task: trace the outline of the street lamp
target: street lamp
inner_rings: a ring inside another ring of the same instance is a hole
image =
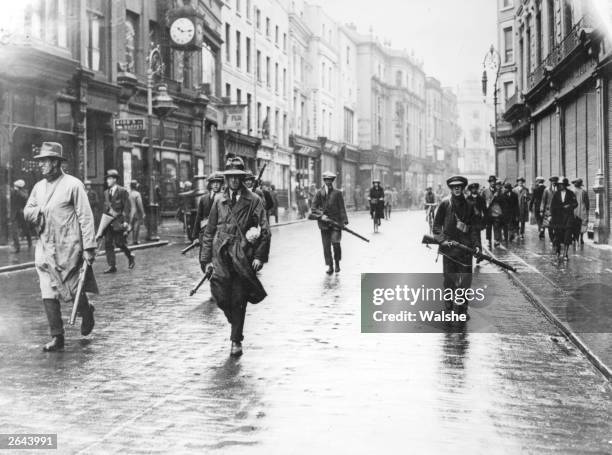
[[[484,57],[483,64],[484,69],[482,79],[482,91],[486,102],[488,78],[487,77],[487,71],[492,71],[495,75],[495,79],[493,92],[494,114],[494,151],[495,173],[497,175],[498,171],[497,142],[498,138],[498,120],[497,115],[498,93],[498,82],[501,65],[501,58],[499,53],[492,44],[489,50]]]
[[[178,109],[168,93],[166,84],[159,84],[157,87],[157,93],[153,97],[153,87],[154,77],[161,77],[164,70],[164,65],[158,44],[152,48],[147,58],[147,112],[148,144],[146,178],[149,187],[148,196],[147,237],[148,235],[148,240],[159,241],[158,228],[160,213],[157,193],[157,180],[154,169],[155,157],[153,146],[153,113],[162,119]]]

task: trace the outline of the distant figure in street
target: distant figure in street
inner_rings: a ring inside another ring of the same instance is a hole
[[[215,172],[209,176],[207,180],[208,193],[200,198],[199,202],[192,234],[192,239],[199,239],[202,246],[202,238],[212,207],[215,198],[222,190],[222,186],[224,182],[224,176],[222,172]]]
[[[356,185],[353,193],[353,197],[355,209],[356,211],[360,210],[362,201],[362,190],[360,185]]]
[[[568,260],[568,252],[569,246],[572,242],[572,236],[575,223],[574,215],[574,211],[578,205],[576,197],[572,191],[568,189],[569,181],[566,177],[558,182],[557,188],[551,200],[550,207],[550,211],[551,217],[550,224],[554,232],[554,242],[558,259],[561,254],[561,244],[564,244],[564,260]]]
[[[446,195],[446,191],[443,189],[441,184],[439,183],[436,190],[435,194],[436,194],[437,201],[439,204]]]
[[[308,208],[307,197],[305,190],[298,181],[295,191],[298,210],[298,216],[300,220],[306,217],[306,213],[308,212]]]
[[[554,243],[554,230],[551,226],[551,206],[552,198],[556,190],[556,187],[560,177],[553,176],[549,178],[550,186],[544,190],[542,199],[540,209],[542,215],[543,223],[544,228],[548,229],[550,243]]]
[[[312,184],[311,183],[308,193],[308,203],[310,208],[312,209],[313,202],[317,192],[317,188],[316,185]]]
[[[132,242],[135,246],[139,244],[139,236],[140,228],[145,218],[145,213],[141,194],[139,191],[139,184],[136,180],[132,180],[130,184],[130,190],[129,197],[131,213],[130,214],[130,222],[132,233]]]
[[[129,229],[129,223],[131,210],[128,191],[123,187],[118,185],[119,173],[114,169],[109,169],[105,176],[108,189],[104,191],[104,213],[114,218],[112,222],[107,228],[105,232],[105,248],[107,263],[109,267],[103,273],[107,274],[116,273],[116,262],[115,247],[119,248],[127,257],[129,269],[133,269],[135,265],[135,257],[130,251],[127,246],[127,236]]]
[[[491,205],[496,194],[496,185],[497,177],[491,174],[488,179],[489,186],[481,190],[481,195],[485,201],[486,210],[484,219],[486,232],[486,238],[489,248],[491,248],[494,219],[502,214],[498,207],[494,207]]]
[[[529,220],[529,210],[530,196],[528,188],[525,185],[525,179],[520,176],[517,180],[517,186],[513,190],[517,196],[518,200],[518,224],[519,232],[518,232],[520,240],[524,239],[525,229],[525,225]]]
[[[323,216],[317,223],[321,233],[325,263],[328,267],[326,272],[329,276],[334,272],[339,273],[342,254],[341,249],[341,244],[342,230],[325,222],[330,220],[342,226],[349,224],[342,192],[333,187],[333,183],[336,178],[335,173],[327,171],[323,173],[323,187],[316,192],[313,202],[312,211],[321,212]],[[332,248],[333,250],[333,263],[332,260]]]
[[[259,196],[263,203],[265,202],[264,199],[264,195],[261,189],[259,188],[254,188],[255,177],[252,172],[253,171],[247,170],[246,171],[246,175],[244,179],[244,186],[253,192],[258,196]]]
[[[191,235],[196,214],[196,198],[200,195],[197,191],[193,189],[193,184],[189,181],[179,183],[181,191],[178,195],[179,199],[179,206],[177,212],[176,217],[183,226],[183,231],[189,241],[192,241]]]
[[[453,176],[446,181],[451,191],[451,196],[442,200],[435,215],[433,231],[435,237],[440,243],[439,251],[443,256],[444,287],[453,291],[458,288],[470,289],[472,281],[472,255],[456,247],[456,242],[480,251],[478,238],[480,232],[475,223],[475,213],[473,203],[464,197],[464,190],[468,182],[466,178],[461,176]],[[467,303],[456,302],[458,313],[467,313]],[[452,302],[447,302],[447,309],[452,309]]]
[[[394,186],[391,190],[392,194],[391,203],[393,208],[394,208],[398,207],[399,201],[399,194],[396,188]]]
[[[259,303],[266,297],[266,293],[256,274],[268,260],[271,239],[271,235],[262,200],[244,186],[245,171],[243,159],[236,157],[227,162],[225,174],[227,187],[223,193],[215,197],[204,232],[200,260],[201,268],[205,273],[212,272],[212,276],[210,281],[212,294],[217,304],[223,311],[231,327],[231,356],[242,356],[243,330],[248,302]]]
[[[391,190],[390,186],[387,185],[384,192],[384,201],[385,215],[385,219],[389,220],[391,215],[393,194]]]
[[[99,226],[102,209],[99,198],[98,194],[92,187],[92,182],[87,179],[84,183],[88,198],[91,209],[94,217],[94,222],[96,230]]]
[[[272,208],[268,210],[268,218],[269,220],[272,215],[275,219],[275,223],[278,224],[278,218],[279,202],[278,195],[276,191],[275,185],[270,185],[270,189],[269,192],[272,202]]]
[[[468,185],[467,190],[468,190],[468,194],[466,198],[474,207],[474,212],[472,224],[473,228],[477,231],[477,246],[482,249],[481,234],[481,230],[484,229],[485,222],[486,204],[484,199],[479,191],[480,185],[475,182]]]
[[[539,176],[535,180],[535,185],[532,193],[532,197],[529,203],[530,210],[533,215],[538,227],[539,239],[544,239],[545,236],[543,224],[543,215],[541,211],[541,205],[543,197],[544,192],[546,188],[544,183],[545,181],[543,177]]]
[[[79,272],[84,260],[92,264],[95,259],[96,242],[93,216],[83,183],[76,178],[63,172],[60,164],[64,161],[62,144],[52,142],[45,142],[40,149],[40,153],[33,158],[38,162],[44,178],[35,185],[24,209],[25,219],[36,226],[39,237],[35,252],[35,264],[38,275],[42,297],[52,339],[42,349],[48,353],[64,349],[64,332],[60,301],[68,303],[74,301],[79,279]],[[94,325],[93,308],[90,304],[84,292],[79,302],[78,311],[82,317],[81,334],[85,336],[92,332]],[[83,290],[93,292],[98,291],[92,273]]]
[[[590,206],[590,204],[587,190],[583,188],[583,181],[580,177],[571,182],[574,186],[574,193],[578,204],[574,212],[576,220],[576,227],[574,240],[584,246],[583,234],[587,231],[588,225],[588,217]]]
[[[513,241],[517,233],[519,216],[519,202],[517,194],[513,190],[512,184],[508,182],[504,185],[504,189],[502,193],[502,198],[504,202],[502,204],[502,225],[504,242]]]
[[[384,210],[384,196],[385,198],[384,190],[381,185],[380,179],[376,178],[372,182],[373,186],[370,188],[368,198],[370,205],[370,213],[372,219],[378,219],[378,225],[380,225],[380,220],[384,218],[385,215]]]
[[[25,235],[28,243],[28,248],[32,248],[32,241],[30,227],[24,217],[24,210],[28,197],[25,181],[19,179],[14,182],[10,197],[12,216],[12,225],[11,227],[14,250],[15,254],[20,252],[20,239],[21,235]]]

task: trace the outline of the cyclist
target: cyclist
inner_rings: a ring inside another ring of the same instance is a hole
[[[384,209],[384,190],[379,179],[373,179],[373,185],[371,189],[370,187],[369,194],[370,210],[371,216],[374,221],[374,226],[376,232],[380,224],[380,220],[385,216]]]

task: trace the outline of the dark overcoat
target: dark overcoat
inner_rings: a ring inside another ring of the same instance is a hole
[[[376,188],[372,187],[369,191],[370,211],[372,216],[376,215],[377,218],[385,218],[384,209],[384,190],[382,187]],[[373,200],[377,200],[374,202]]]
[[[202,246],[200,254],[200,262],[206,264],[213,262],[214,272],[211,278],[211,291],[218,305],[222,308],[229,306],[229,301],[234,278],[236,274],[247,291],[247,302],[258,303],[266,297],[266,293],[255,272],[252,267],[252,260],[257,259],[263,263],[267,262],[270,247],[271,235],[263,204],[260,198],[244,186],[240,190],[240,197],[233,208],[230,205],[229,190],[217,195],[213,202],[206,227],[204,231]],[[259,226],[261,230],[260,237],[254,244],[247,242],[244,236],[250,228]]]
[[[334,188],[327,194],[324,186],[316,192],[313,200],[312,211],[320,211],[330,219],[343,226],[348,223],[348,219],[343,198],[342,192]],[[321,230],[325,230],[330,229],[329,224],[319,221],[318,220],[318,225]]]
[[[553,194],[550,206],[551,219],[550,222],[550,227],[558,229],[573,229],[575,221],[574,214],[574,210],[578,204],[575,195],[571,190],[567,189],[566,192],[565,201],[563,202],[561,198],[561,191],[558,190]]]
[[[193,239],[199,238],[201,232],[203,235],[203,230],[201,227],[201,222],[207,219],[209,216],[213,203],[215,197],[215,193],[211,192],[202,196],[199,201],[196,215],[196,219],[194,223],[192,234]]]

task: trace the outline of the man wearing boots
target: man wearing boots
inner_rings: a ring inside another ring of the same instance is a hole
[[[36,226],[39,236],[35,251],[35,264],[39,279],[43,303],[50,328],[51,341],[42,349],[50,353],[64,348],[64,332],[60,301],[70,302],[74,300],[79,278],[79,272],[84,260],[93,264],[96,246],[94,220],[85,188],[82,182],[62,171],[61,164],[64,160],[62,144],[52,142],[44,142],[39,154],[33,158],[38,162],[44,179],[35,185],[24,209],[25,219]],[[94,325],[93,308],[84,294],[80,300],[78,310],[82,317],[81,333],[85,336],[92,332]]]
[[[340,273],[341,248],[341,237],[342,231],[338,228],[329,224],[327,221],[331,220],[341,225],[348,225],[348,219],[342,193],[338,190],[334,188],[333,183],[336,177],[335,173],[327,171],[323,173],[323,179],[324,183],[323,187],[316,192],[313,203],[312,210],[323,214],[322,218],[318,221],[318,226],[320,230],[322,239],[325,262],[328,267],[326,273],[330,276],[334,271],[334,264],[336,273]],[[332,248],[333,250],[333,263],[332,260]]]
[[[105,175],[108,188],[104,193],[104,213],[114,218],[112,222],[105,231],[105,245],[106,257],[109,268],[103,272],[106,274],[117,273],[116,262],[115,247],[119,248],[127,257],[129,269],[133,269],[135,265],[135,257],[130,251],[127,246],[127,235],[131,210],[128,191],[124,188],[118,185],[119,174],[117,170],[111,169]]]
[[[231,356],[242,356],[243,329],[245,320],[247,303],[259,303],[266,297],[266,293],[256,274],[268,260],[271,235],[262,201],[244,185],[245,172],[243,159],[235,157],[228,162],[225,173],[227,187],[223,193],[214,198],[208,221],[204,230],[200,261],[201,268],[205,273],[212,272],[210,283],[211,291],[216,303],[222,310],[231,326]]]

